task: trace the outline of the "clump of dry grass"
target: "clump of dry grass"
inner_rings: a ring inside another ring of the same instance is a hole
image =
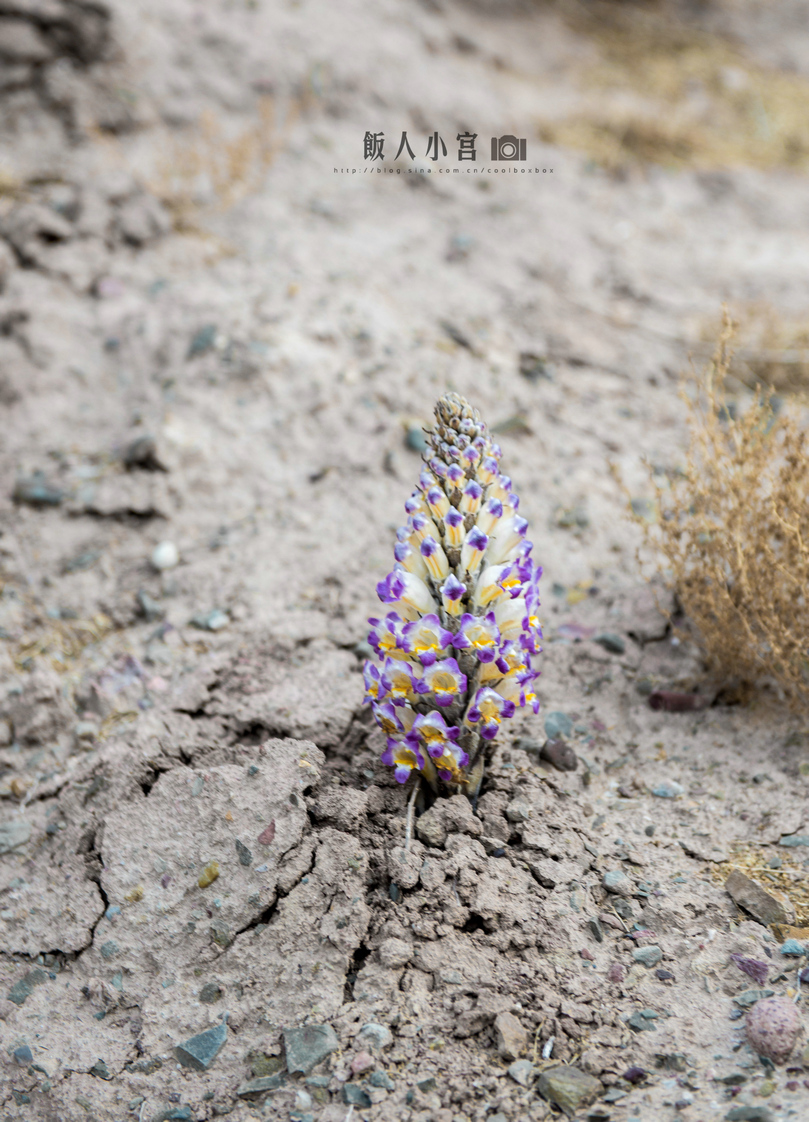
[[[809,164],[809,83],[801,76],[758,64],[730,39],[685,22],[670,6],[604,3],[599,0],[558,0],[557,7],[569,25],[595,45],[597,55],[581,66],[582,106],[563,119],[539,123],[538,134],[544,141],[581,149],[603,166],[615,172],[652,162],[674,167],[719,168],[737,166],[804,168]]]
[[[729,373],[737,381],[750,388],[758,383],[783,393],[806,394],[809,390],[809,312],[802,315],[786,315],[764,299],[731,306],[732,314],[740,323],[735,350],[730,360]],[[703,339],[716,339],[716,318],[704,321],[701,333]]]
[[[682,393],[688,407],[691,436],[685,467],[666,488],[652,475],[660,517],[654,523],[637,518],[647,544],[663,559],[662,572],[675,591],[690,626],[704,652],[710,670],[721,683],[751,684],[768,677],[781,685],[795,702],[809,703],[809,463],[805,432],[791,409],[774,414],[768,393],[757,388],[750,405],[742,412],[729,409],[722,386],[731,362],[729,346],[735,326],[726,314],[717,349],[694,394]]]

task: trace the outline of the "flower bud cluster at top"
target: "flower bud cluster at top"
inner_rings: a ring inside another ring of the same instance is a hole
[[[370,618],[369,641],[380,661],[364,663],[366,699],[388,740],[382,761],[394,767],[396,779],[403,784],[416,768],[434,784],[437,776],[449,783],[464,784],[483,743],[496,737],[503,720],[512,716],[518,707],[531,706],[536,714],[540,705],[532,686],[539,673],[531,667],[531,656],[540,652],[538,581],[542,571],[531,559],[532,542],[526,540],[527,521],[518,514],[519,499],[512,493],[510,479],[500,472],[501,449],[491,439],[476,410],[455,393],[440,397],[418,486],[406,502],[407,524],[398,530],[393,571],[377,585],[377,593],[387,610],[381,618]]]

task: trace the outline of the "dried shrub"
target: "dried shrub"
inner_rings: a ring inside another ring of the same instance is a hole
[[[305,106],[305,99],[293,100],[282,119],[273,98],[266,96],[259,100],[255,123],[233,135],[229,135],[222,121],[210,111],[203,112],[196,127],[187,136],[169,136],[164,154],[150,188],[172,211],[177,229],[193,229],[202,210],[207,208],[226,209],[256,189],[264,173],[287,142],[289,134]],[[210,201],[200,204],[200,195]]]
[[[580,65],[580,103],[565,117],[540,121],[537,134],[546,142],[583,150],[602,167],[619,172],[648,163],[715,170],[738,166],[805,168],[809,162],[809,84],[803,76],[761,65],[746,55],[731,39],[703,29],[684,18],[682,9],[667,4],[641,5],[590,0],[586,5],[561,1],[557,8],[571,28],[590,41],[595,49]]]
[[[636,517],[646,541],[663,559],[662,571],[678,598],[690,626],[702,648],[710,670],[721,683],[752,684],[764,678],[775,679],[796,703],[809,701],[809,465],[805,435],[795,411],[773,412],[769,394],[758,387],[749,406],[741,413],[729,408],[722,387],[731,362],[729,347],[735,326],[726,314],[715,356],[697,383],[695,394],[682,393],[688,407],[691,435],[685,468],[674,476],[667,489],[652,475],[660,517],[653,522]]]
[[[750,388],[759,383],[784,393],[805,394],[809,391],[809,313],[788,315],[782,312],[766,300],[759,300],[731,306],[731,312],[740,325],[733,354],[730,359],[729,374],[739,383]],[[717,324],[715,317],[705,321],[701,333],[702,339],[716,339]]]

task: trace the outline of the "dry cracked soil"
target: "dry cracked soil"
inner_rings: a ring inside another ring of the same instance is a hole
[[[596,1122],[808,1119],[809,1053],[800,1031],[787,1061],[775,1068],[747,1042],[744,1015],[768,990],[801,1010],[809,823],[805,723],[766,682],[744,706],[709,685],[697,648],[671,631],[669,595],[636,564],[637,532],[612,465],[644,511],[649,463],[659,481],[682,461],[687,434],[677,385],[690,353],[699,361],[722,301],[769,301],[786,315],[799,315],[809,273],[809,208],[802,165],[753,155],[768,126],[745,86],[766,76],[805,97],[809,55],[803,5],[733,1],[693,5],[324,0],[0,0],[0,677],[0,1118],[68,1122],[294,1119],[299,1121],[514,1122],[567,1115]],[[406,793],[378,761],[382,739],[361,702],[366,626],[419,465],[420,429],[444,389],[461,391],[496,430],[544,569],[541,715],[519,714],[496,743],[479,800],[419,801],[412,839],[406,842]],[[717,89],[754,116],[748,158],[720,162],[675,146],[659,160],[622,124],[626,163],[601,160],[561,127],[602,109],[651,119],[685,113],[708,129]],[[716,57],[717,85],[692,75],[669,113],[620,71],[607,96],[594,81],[640,29],[681,61]],[[488,137],[512,132],[528,141],[526,168],[488,162]],[[648,704],[655,690],[697,691],[705,706],[677,713]],[[454,160],[458,134],[482,138],[476,173]],[[734,863],[761,882],[758,899],[723,887]],[[365,133],[385,133],[386,161],[363,160]],[[446,160],[421,154],[434,131],[449,144]],[[406,130],[416,157],[393,154]]]

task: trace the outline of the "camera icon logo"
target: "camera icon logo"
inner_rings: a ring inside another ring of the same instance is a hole
[[[496,161],[526,161],[526,140],[517,138],[509,133],[498,138],[491,137],[491,160]]]

